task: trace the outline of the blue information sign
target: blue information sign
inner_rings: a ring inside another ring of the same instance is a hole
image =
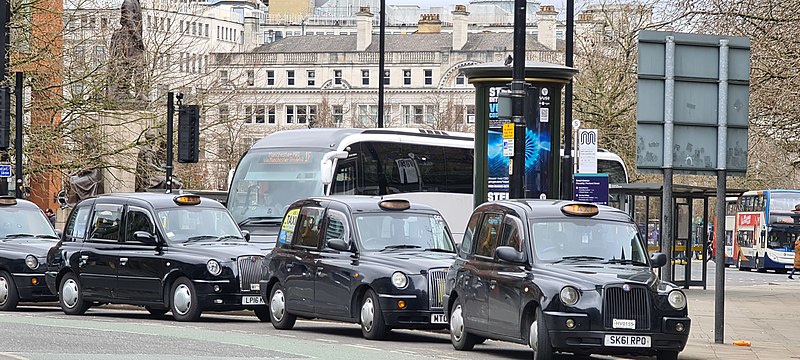
[[[11,165],[0,165],[0,178],[9,178],[12,176],[11,173]]]
[[[600,205],[608,205],[609,195],[609,183],[608,174],[574,174],[574,188],[573,199],[577,201],[592,203]]]

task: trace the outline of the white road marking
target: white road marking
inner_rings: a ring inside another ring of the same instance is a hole
[[[0,353],[0,357],[7,357],[12,359],[21,360],[28,360],[30,359],[21,356],[10,353]]]
[[[358,348],[362,349],[378,351],[382,351],[381,349],[373,347],[361,345],[347,344],[343,345],[346,346]]]

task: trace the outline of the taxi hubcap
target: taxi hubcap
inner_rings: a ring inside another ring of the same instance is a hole
[[[451,314],[450,325],[451,326],[450,330],[452,334],[456,341],[460,341],[463,335],[464,329],[464,323],[463,318],[462,309],[461,305],[457,305]]]
[[[187,313],[192,306],[190,289],[184,284],[180,284],[176,289],[173,298],[173,302],[175,309],[179,314],[183,315]]]
[[[284,316],[285,312],[285,299],[282,290],[276,290],[271,299],[270,304],[270,310],[274,319],[280,322]]]
[[[373,326],[374,318],[374,305],[371,297],[367,297],[364,302],[361,309],[361,322],[366,331],[370,332]]]
[[[73,308],[77,303],[79,295],[79,291],[77,283],[74,279],[69,279],[65,281],[62,290],[62,300],[65,306],[69,308]]]
[[[537,351],[538,345],[538,329],[537,322],[538,321],[534,320],[531,325],[529,333],[529,341],[531,349],[535,352]]]
[[[5,304],[8,298],[9,290],[9,286],[8,282],[5,277],[0,277],[0,305],[1,305]]]

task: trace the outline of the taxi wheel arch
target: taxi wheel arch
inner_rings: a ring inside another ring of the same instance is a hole
[[[368,289],[362,297],[359,308],[360,317],[359,318],[363,337],[369,340],[382,340],[386,338],[390,330],[385,322],[378,295],[374,290]],[[365,315],[367,316],[371,315],[371,321],[365,324],[362,319]],[[371,314],[367,315],[366,314],[371,312]]]
[[[351,299],[351,316],[357,324],[360,322],[360,309],[363,298],[367,291],[372,289],[369,285],[363,284],[356,288]]]
[[[267,306],[269,310],[270,318],[273,327],[280,330],[291,330],[295,325],[297,317],[289,312],[286,306],[285,291],[280,282],[275,282],[270,289],[270,294],[268,304]],[[279,297],[282,301],[282,309],[277,304],[273,304],[273,300],[277,301],[276,295],[279,291],[283,294]]]
[[[521,314],[522,316],[522,320],[520,323],[520,334],[522,338],[528,340],[529,338],[529,332],[531,323],[535,320],[536,314],[536,309],[540,307],[540,304],[536,301],[532,300],[525,305]]]
[[[0,311],[8,311],[15,310],[19,301],[19,297],[18,292],[12,275],[8,272],[1,268],[0,269],[0,276],[3,280],[0,286],[7,287],[7,289],[0,289],[5,294],[0,294],[1,298],[0,299],[1,304],[0,305]]]
[[[191,322],[199,320],[202,314],[202,308],[199,302],[196,290],[191,280],[184,276],[180,276],[172,284],[170,294],[170,308],[174,319],[183,322]],[[176,295],[188,301],[188,304],[175,304]],[[185,311],[181,311],[180,307],[187,307]],[[189,298],[185,299],[187,295]]]
[[[451,298],[449,310],[447,317],[451,342],[455,350],[462,351],[471,351],[481,338],[469,333],[463,323],[463,305],[460,298],[456,293],[452,293],[454,297]],[[453,328],[457,322],[453,322],[453,314],[458,306],[462,308],[458,311],[461,311],[461,337],[457,339],[458,333]]]
[[[81,290],[80,281],[78,275],[71,271],[66,271],[59,277],[58,288],[58,300],[63,312],[68,315],[83,315],[86,311],[91,306],[91,302],[84,300]],[[73,295],[76,297],[74,305],[70,306],[65,303],[64,294],[63,290],[68,281],[74,281],[74,285],[76,289],[76,294]]]
[[[530,342],[531,337],[530,330],[527,331],[528,344],[534,351],[532,359],[535,360],[549,360],[553,359],[554,351],[545,320],[543,314],[543,309],[538,305],[533,311],[533,315],[531,318],[531,323],[528,323],[528,328],[532,330],[534,320],[537,327],[537,346],[535,350],[531,345]]]
[[[186,277],[186,275],[180,272],[176,271],[169,274],[166,278],[163,283],[164,284],[162,292],[162,297],[163,305],[167,308],[171,308],[171,303],[170,299],[172,287],[176,279],[180,277]]]

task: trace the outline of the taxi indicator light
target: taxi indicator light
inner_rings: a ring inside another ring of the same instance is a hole
[[[389,200],[383,200],[379,202],[379,207],[385,210],[406,210],[410,208],[410,204],[408,200],[398,199],[393,199]]]
[[[568,329],[574,329],[576,326],[576,324],[574,320],[570,318],[566,320],[565,324]]]
[[[31,284],[34,285],[34,286],[39,284],[39,282],[38,278],[34,277],[31,280]]]
[[[201,201],[199,196],[193,195],[181,195],[174,198],[174,202],[179,205],[196,205],[200,204]]]
[[[562,212],[568,215],[579,216],[588,216],[588,217],[597,215],[600,212],[597,206],[593,204],[568,204],[561,208]]]
[[[9,205],[15,205],[18,203],[17,202],[16,198],[9,196],[0,196],[0,206],[4,205],[8,206]]]
[[[401,309],[401,310],[406,308],[407,306],[407,305],[406,301],[402,300],[399,300],[397,303],[398,308]]]

